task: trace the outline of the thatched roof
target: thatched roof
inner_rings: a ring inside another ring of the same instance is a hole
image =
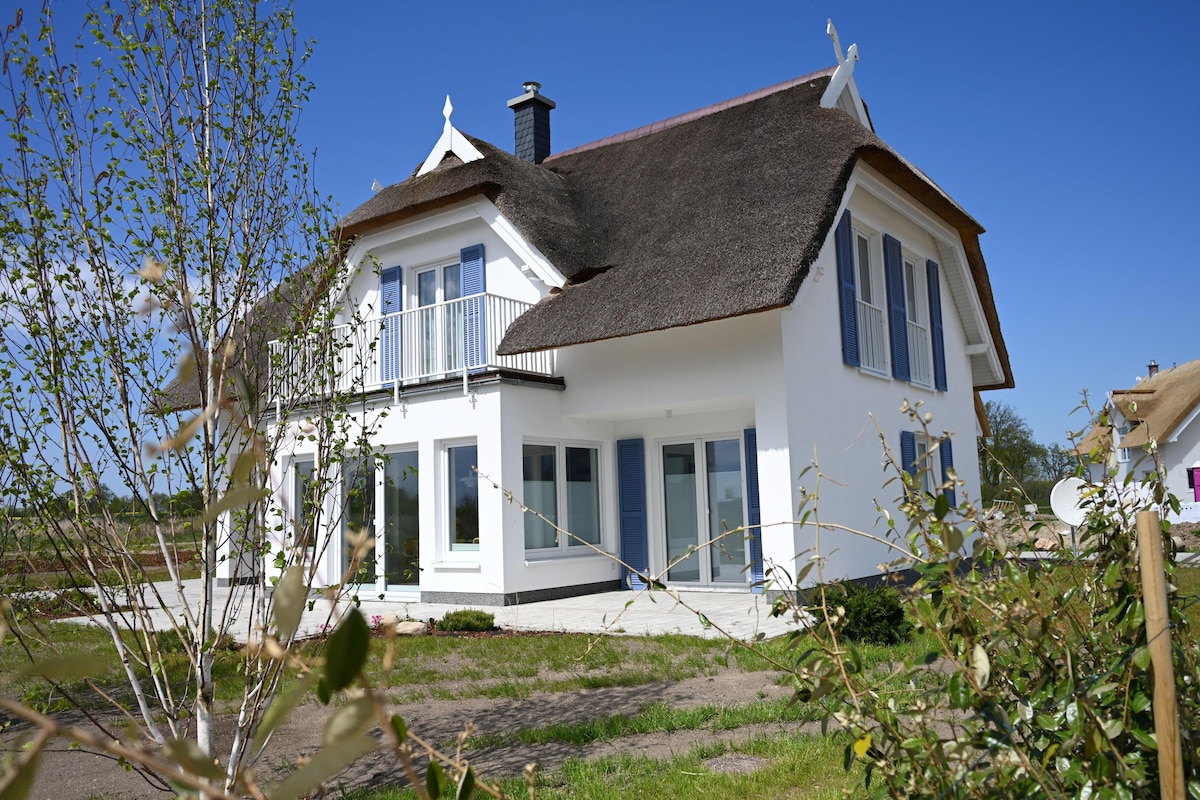
[[[977,237],[984,229],[935,184],[844,111],[820,108],[819,100],[834,70],[830,69],[553,156],[536,166],[472,137],[485,158],[466,163],[448,156],[437,169],[385,189],[341,220],[346,239],[482,193],[567,277],[567,284],[515,320],[498,348],[501,355],[548,349],[711,321],[787,306],[793,301],[833,224],[854,166],[861,161],[882,173],[958,231],[1004,373],[1004,381],[981,389],[1011,387],[1011,371]]]
[[[1117,443],[1120,448],[1146,447],[1151,438],[1161,442],[1168,439],[1200,403],[1200,360],[1195,360],[1173,368],[1162,370],[1155,375],[1142,380],[1131,389],[1113,391],[1112,396],[1113,403],[1133,428]]]

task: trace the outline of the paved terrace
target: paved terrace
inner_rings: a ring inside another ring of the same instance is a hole
[[[468,607],[481,608],[494,614],[496,625],[503,629],[629,635],[677,633],[707,638],[722,638],[719,628],[734,638],[750,641],[760,634],[770,639],[796,629],[796,623],[788,618],[771,618],[771,602],[762,596],[741,592],[672,591],[643,592],[617,591],[501,607],[466,606],[449,604],[379,600],[375,595],[360,594],[360,610],[366,618],[429,620],[442,618],[447,611]],[[244,642],[254,632],[250,630],[248,609],[254,600],[247,587],[217,588],[217,614],[228,605],[234,623],[230,626],[233,637]],[[311,610],[305,610],[300,627],[301,635],[317,634],[323,625],[335,623],[339,613],[328,600],[318,596]],[[170,582],[160,582],[153,587],[176,616],[183,609]],[[199,608],[200,580],[184,581],[185,601],[192,608]],[[150,613],[158,630],[171,625],[165,610],[156,609]],[[713,625],[707,628],[690,608],[701,611]],[[341,611],[349,607],[349,601],[342,602]],[[70,620],[85,623],[86,617]]]

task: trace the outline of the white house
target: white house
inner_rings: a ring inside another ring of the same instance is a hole
[[[872,415],[907,462],[922,450],[925,441],[897,411],[905,399],[921,403],[956,446],[942,448],[938,480],[954,465],[961,487],[978,496],[976,391],[1014,385],[978,237],[984,229],[937,186],[876,136],[852,78],[854,58],[837,66],[564,152],[551,154],[549,117],[554,105],[534,82],[508,104],[515,113],[516,155],[455,130],[447,101],[443,136],[409,179],[383,189],[342,220],[345,274],[332,290],[347,348],[345,381],[364,387],[355,414],[384,459],[324,466],[299,436],[273,470],[280,513],[302,514],[304,480],[323,469],[338,469],[347,492],[330,499],[323,518],[369,526],[377,541],[366,582],[390,598],[500,605],[629,587],[629,572],[585,542],[677,587],[761,592],[764,563],[791,568],[819,543],[814,528],[792,523],[816,473],[799,478],[815,457],[821,466],[820,519],[878,532],[877,504],[895,508]],[[872,576],[889,555],[878,543],[826,530],[819,536],[829,578]],[[273,341],[272,392],[286,396],[309,356],[301,337]],[[338,583],[348,556],[340,522],[325,529],[318,579]],[[304,412],[268,420],[273,436],[293,437],[307,425]],[[579,538],[564,537],[508,500],[499,485]],[[701,548],[708,539],[744,524],[753,532]]]
[[[1108,424],[1094,426],[1077,448],[1082,454],[1091,455],[1090,478],[1098,483],[1107,473],[1114,474],[1119,485],[1129,476],[1139,480],[1156,468],[1148,447],[1153,439],[1166,476],[1166,490],[1181,500],[1181,513],[1178,518],[1183,521],[1200,521],[1200,420],[1200,360],[1196,360],[1161,371],[1154,361],[1149,365],[1147,377],[1140,379],[1132,388],[1110,391],[1104,409]]]

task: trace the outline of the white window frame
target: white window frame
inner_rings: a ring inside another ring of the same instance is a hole
[[[928,437],[921,431],[914,432],[915,462],[917,470],[917,476],[922,491],[930,495],[935,495],[937,486],[941,483],[940,476],[941,461],[935,456],[930,456],[930,445]],[[939,471],[935,475],[935,469]]]
[[[855,282],[855,297],[857,305],[857,333],[859,345],[860,369],[873,374],[885,377],[890,376],[889,348],[885,274],[881,234],[856,222],[852,226],[853,251]],[[867,293],[871,300],[864,299],[864,277],[868,278]],[[864,242],[866,247],[866,270],[863,269],[863,248]]]
[[[902,264],[906,309],[906,334],[909,354],[910,384],[931,390],[934,385],[933,350],[927,279],[924,267],[926,259],[905,249],[902,254]],[[925,374],[919,374],[922,367]]]
[[[654,510],[653,517],[657,522],[648,535],[652,537],[649,548],[651,572],[662,571],[663,577],[669,584],[684,587],[698,587],[742,588],[750,585],[752,578],[751,569],[745,569],[745,581],[713,582],[711,572],[711,563],[700,568],[701,582],[668,580],[666,569],[669,560],[667,536],[667,508],[663,491],[666,471],[663,447],[675,444],[691,444],[695,446],[697,489],[697,516],[707,521],[708,492],[706,475],[703,469],[707,467],[706,443],[733,440],[738,441],[741,478],[743,536],[749,537],[750,527],[749,493],[744,429],[665,437],[654,441],[653,476],[647,475],[656,488],[652,490]],[[746,567],[752,562],[751,546],[748,537],[745,544]],[[693,557],[711,559],[709,548],[705,547]],[[703,542],[709,542],[708,530],[702,530]],[[709,580],[702,580],[707,571]],[[730,531],[740,526],[731,526]]]
[[[440,552],[447,557],[478,557],[483,536],[482,524],[479,531],[479,543],[456,543],[453,539],[451,524],[451,488],[454,478],[451,472],[450,453],[452,449],[472,446],[476,447],[476,460],[479,461],[479,445],[477,437],[441,441],[439,445],[439,479],[437,511],[437,526]],[[481,504],[479,475],[475,473],[476,487],[476,505],[478,513]],[[481,512],[478,519],[482,520]]]
[[[386,447],[379,455],[376,468],[377,478],[376,520],[375,524],[376,534],[376,565],[378,584],[381,592],[389,587],[393,590],[410,591],[418,589],[420,580],[413,584],[388,584],[386,575],[387,567],[387,461],[394,456],[413,454],[419,464],[420,458],[420,447],[415,443],[396,444]],[[414,475],[417,485],[418,504],[420,502],[420,490],[419,475]],[[418,529],[418,561],[420,561],[420,530]],[[420,527],[420,516],[418,516],[418,528]]]
[[[605,476],[605,451],[602,443],[570,440],[558,440],[533,438],[522,441],[522,472],[526,446],[554,447],[555,453],[555,514],[558,527],[570,531],[563,524],[569,517],[566,471],[566,449],[571,448],[593,450],[596,454],[596,468],[595,472],[597,525],[598,541],[589,544],[604,550],[606,525],[605,500],[606,495]],[[549,547],[539,548],[525,547],[525,552],[538,557],[556,555],[586,555],[594,552],[588,545],[568,536],[559,535],[555,544]],[[524,538],[524,520],[521,533]],[[522,497],[524,503],[524,489],[522,485]]]
[[[300,520],[298,514],[303,509],[304,501],[303,494],[299,487],[299,470],[302,464],[311,464],[311,480],[321,480],[319,460],[315,454],[293,456],[290,460],[287,471],[286,498],[287,503],[286,512],[284,543],[291,548],[298,548],[297,531]],[[311,563],[315,556],[320,532],[315,523],[311,533],[312,539],[305,550],[305,563]],[[323,525],[327,524],[327,518],[319,502],[314,510],[318,517],[318,521]]]
[[[436,277],[434,306],[446,302],[445,289],[445,268],[459,266],[460,299],[462,278],[461,269],[461,258],[454,256],[429,262],[411,267],[407,271],[408,286],[404,293],[407,302],[406,309],[420,309],[420,275],[424,273],[433,272]]]
[[[350,512],[347,503],[347,466],[364,458],[371,462],[371,479],[367,488],[371,496],[372,512],[369,523],[371,540],[375,538],[379,529],[383,481],[379,454],[371,450],[354,449],[345,451],[337,466],[336,503],[336,547],[328,548],[336,552],[332,564],[334,582],[341,582],[345,576],[349,555],[345,551]],[[363,560],[363,566],[370,562],[376,578],[359,583],[350,580],[351,585],[362,587],[373,586],[379,584],[379,571],[381,564],[377,547],[372,545],[370,552]]]

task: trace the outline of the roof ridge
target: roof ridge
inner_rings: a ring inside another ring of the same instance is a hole
[[[770,95],[822,77],[831,76],[836,69],[836,65],[821,70],[747,93],[743,95],[707,106],[585,144],[548,156],[543,163],[549,162],[562,157],[636,139],[701,118],[720,111],[754,101]]]

